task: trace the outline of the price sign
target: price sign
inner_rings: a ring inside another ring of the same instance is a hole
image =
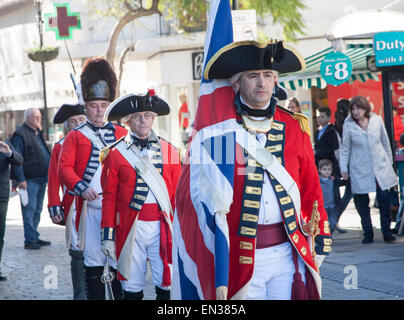
[[[352,71],[352,64],[348,56],[340,52],[331,52],[325,56],[321,64],[320,68],[321,76],[327,83],[332,85],[337,86],[347,81],[351,75]]]

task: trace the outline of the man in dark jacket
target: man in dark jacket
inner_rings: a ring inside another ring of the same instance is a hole
[[[46,145],[40,130],[42,117],[39,109],[33,108],[29,108],[24,113],[25,120],[24,124],[18,128],[13,135],[12,142],[16,150],[22,154],[24,161],[22,166],[13,166],[13,177],[17,182],[18,188],[27,190],[28,196],[28,205],[21,205],[24,227],[25,249],[38,249],[42,246],[46,245],[50,245],[50,242],[39,239],[38,227],[42,210],[43,202],[47,181],[47,174],[50,157],[50,151]]]
[[[15,165],[21,165],[23,161],[21,154],[15,150],[13,146],[8,142],[0,141],[0,173],[1,171],[0,180],[0,264],[1,262],[2,250],[3,248],[6,223],[6,219],[10,189],[10,164]],[[1,263],[0,265],[0,281],[4,281],[7,280],[6,276],[2,275],[1,270]]]

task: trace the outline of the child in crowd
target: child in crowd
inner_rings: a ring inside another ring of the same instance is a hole
[[[331,112],[330,108],[326,107],[320,107],[318,111],[317,123],[319,128],[316,131],[314,136],[315,152],[315,161],[318,166],[320,159],[328,159],[332,162],[333,166],[333,170],[332,175],[339,179],[340,174],[338,161],[336,156],[338,153],[339,145],[338,134],[334,126],[330,122]]]
[[[324,207],[327,213],[329,222],[332,233],[335,229],[336,225],[338,216],[338,206],[340,199],[338,188],[338,179],[334,179],[331,175],[333,170],[333,163],[328,159],[321,159],[318,165],[320,184],[322,189],[324,201]]]

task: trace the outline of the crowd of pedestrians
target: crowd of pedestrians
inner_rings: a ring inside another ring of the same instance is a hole
[[[335,124],[330,124],[331,110],[327,107],[318,108],[317,122],[318,128],[315,132],[314,139],[315,159],[318,166],[320,182],[322,187],[324,200],[332,232],[336,231],[345,232],[338,225],[338,221],[349,202],[353,198],[356,209],[360,217],[363,231],[363,238],[362,243],[372,243],[374,238],[372,222],[370,215],[369,192],[376,192],[376,204],[380,212],[381,231],[385,242],[392,242],[396,240],[391,229],[391,209],[396,207],[398,178],[393,167],[393,156],[389,140],[383,120],[380,116],[372,112],[370,104],[364,96],[354,96],[350,100],[342,99],[338,101],[335,113]],[[346,186],[342,197],[339,191],[341,186]]]

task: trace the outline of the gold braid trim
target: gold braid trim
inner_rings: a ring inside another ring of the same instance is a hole
[[[291,114],[292,118],[299,121],[300,127],[302,131],[307,133],[310,137],[311,135],[311,134],[308,117],[300,113],[295,113]]]

